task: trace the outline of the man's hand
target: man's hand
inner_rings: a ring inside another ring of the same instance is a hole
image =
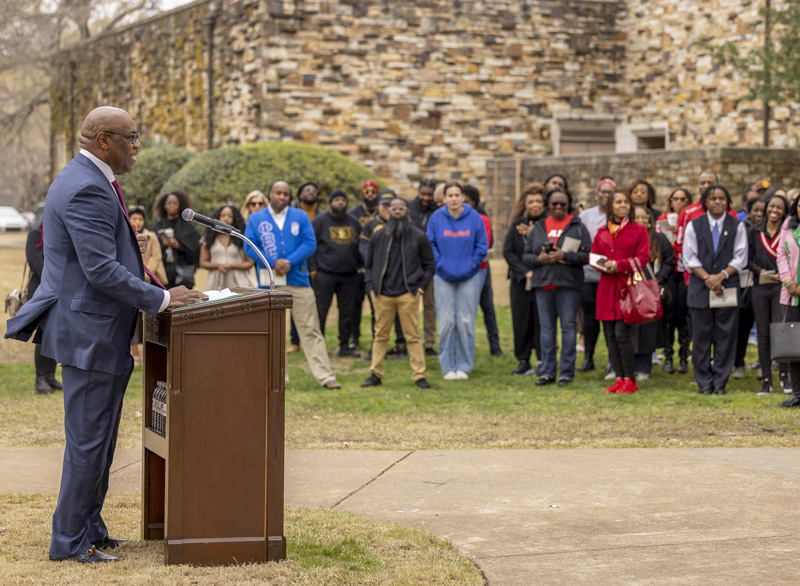
[[[143,257],[146,253],[148,246],[148,241],[147,237],[143,234],[137,234],[136,237],[140,252]]]
[[[278,259],[275,263],[274,267],[274,271],[276,275],[282,276],[287,274],[291,270],[291,265],[289,261],[285,259]]]
[[[710,290],[721,294],[723,278],[722,274],[720,273],[713,275],[708,275],[704,280],[706,287]]]
[[[180,286],[169,289],[170,297],[170,302],[167,308],[179,307],[209,299],[202,292],[188,289],[184,286]]]

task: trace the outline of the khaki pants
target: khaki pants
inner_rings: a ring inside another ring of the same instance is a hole
[[[434,282],[432,278],[430,283],[422,295],[423,309],[424,348],[434,348],[436,331],[436,314],[434,290]]]
[[[278,290],[290,292],[293,298],[293,307],[287,314],[287,333],[290,327],[289,323],[292,315],[300,338],[301,346],[312,374],[320,385],[324,385],[335,380],[330,363],[324,338],[321,332],[315,294],[310,287],[286,286],[277,286]]]
[[[416,381],[425,377],[426,365],[418,328],[419,314],[419,302],[418,298],[407,293],[398,297],[372,296],[376,322],[375,327],[375,335],[372,348],[372,360],[370,370],[379,378],[383,379],[383,365],[391,329],[395,319],[395,315],[398,315],[405,338],[412,368],[412,379]]]

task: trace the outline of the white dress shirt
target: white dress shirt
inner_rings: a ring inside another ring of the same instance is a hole
[[[683,242],[683,253],[684,265],[688,270],[701,267],[703,263],[699,260],[698,251],[697,236],[693,221],[687,224]],[[747,236],[746,228],[743,222],[739,222],[736,231],[734,243],[734,249],[732,258],[728,264],[739,272],[747,266],[747,257],[748,253]],[[714,219],[709,212],[707,215],[709,226],[709,234],[713,233],[714,226],[718,225],[719,235],[723,236],[723,225],[727,213],[720,218]]]
[[[269,204],[268,209],[279,230],[282,231],[288,214],[288,206],[284,207],[281,212],[276,212]]]
[[[115,176],[109,165],[98,158],[89,151],[81,148],[79,152],[85,156],[97,166],[112,185],[113,190],[113,183],[115,180]],[[164,300],[159,308],[159,312],[164,311],[170,303],[170,293],[165,289],[163,290],[164,296]]]

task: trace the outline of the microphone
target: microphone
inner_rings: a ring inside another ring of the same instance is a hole
[[[191,222],[197,223],[218,232],[226,234],[241,234],[241,232],[232,226],[221,221],[198,214],[189,208],[185,208],[181,215],[184,220]]]

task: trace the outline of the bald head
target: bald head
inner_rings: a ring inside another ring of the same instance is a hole
[[[288,204],[291,198],[291,193],[290,186],[285,181],[277,181],[270,187],[269,196],[270,205],[276,213],[280,213]]]
[[[82,125],[79,139],[81,148],[85,149],[110,166],[115,175],[121,175],[131,171],[136,161],[136,155],[140,146],[136,126],[130,115],[124,110],[108,106],[103,106],[92,110],[85,119]]]

